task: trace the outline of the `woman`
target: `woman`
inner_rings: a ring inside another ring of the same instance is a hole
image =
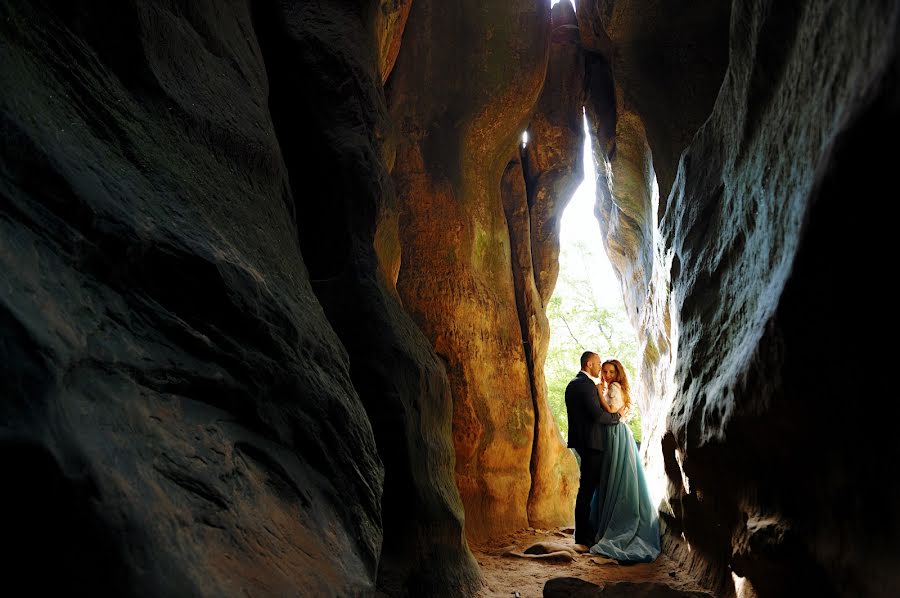
[[[591,522],[598,533],[590,552],[625,562],[652,562],[660,552],[659,526],[657,510],[651,500],[642,465],[639,459],[635,441],[628,426],[621,422],[610,427],[607,436],[607,445],[604,477],[607,482],[598,487],[591,505]],[[597,387],[601,397],[600,402],[607,411],[625,416],[631,409],[628,379],[620,361],[612,359],[604,362],[601,371],[603,382]]]

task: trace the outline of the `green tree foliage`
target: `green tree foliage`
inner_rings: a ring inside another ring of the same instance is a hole
[[[591,276],[596,260],[607,259],[582,242],[577,242],[571,246],[562,248],[560,256],[560,274],[554,293],[547,307],[547,315],[550,321],[551,336],[545,366],[545,374],[548,391],[548,400],[563,437],[567,437],[568,423],[564,399],[565,387],[580,369],[580,355],[587,350],[596,351],[603,359],[616,358],[626,367],[630,382],[636,381],[638,344],[634,330],[628,319],[619,285],[614,288],[601,288]],[[637,441],[640,442],[640,415],[635,404],[629,425]]]

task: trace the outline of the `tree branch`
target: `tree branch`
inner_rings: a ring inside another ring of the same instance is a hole
[[[580,342],[575,336],[572,332],[566,319],[561,313],[559,316],[563,321],[566,326],[567,330],[572,338],[579,347],[584,351],[586,350]]]

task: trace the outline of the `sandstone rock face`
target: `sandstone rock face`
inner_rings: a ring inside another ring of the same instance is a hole
[[[874,488],[872,480],[884,464],[896,462],[898,448],[880,432],[862,430],[850,443],[833,442],[822,433],[835,427],[833,416],[848,408],[844,389],[858,377],[839,372],[846,363],[834,351],[873,343],[872,322],[890,308],[885,297],[862,296],[836,282],[834,272],[853,271],[853,279],[864,281],[877,277],[872,257],[887,251],[888,225],[874,221],[865,233],[845,242],[847,199],[878,195],[875,182],[889,160],[873,148],[872,138],[890,139],[898,132],[898,7],[875,4],[846,13],[837,3],[806,3],[792,8],[762,1],[734,5],[730,68],[712,116],[684,158],[664,228],[673,256],[673,297],[680,313],[676,400],[669,425],[684,477],[683,491],[673,505],[673,536],[699,522],[693,545],[709,549],[713,559],[730,556],[733,571],[763,596],[813,589],[845,595],[891,595],[900,587],[897,569],[877,565],[898,559],[897,518],[890,509],[876,507],[897,491],[896,479]],[[887,391],[886,357],[875,356],[858,382],[876,397]],[[890,404],[878,416],[892,422],[898,408]],[[849,312],[859,315],[861,321],[835,327]],[[710,289],[716,289],[719,299],[710,301]],[[847,421],[851,430],[866,425]]]
[[[859,384],[867,396],[880,397],[887,392],[887,357],[862,351],[867,374],[839,371],[858,364],[857,356],[843,358],[834,351],[872,345],[880,314],[890,311],[889,298],[859,290],[880,275],[873,257],[888,252],[888,220],[866,218],[865,233],[847,221],[850,198],[879,196],[875,182],[890,162],[872,140],[894,138],[898,129],[898,8],[888,3],[871,3],[847,12],[838,2],[778,4],[761,0],[732,4],[728,65],[712,110],[678,110],[664,128],[647,110],[639,68],[629,68],[614,16],[623,3],[590,2],[578,16],[594,15],[584,37],[607,57],[616,93],[615,139],[608,137],[608,121],[596,134],[609,150],[612,183],[599,193],[613,259],[627,288],[626,297],[646,344],[641,391],[654,401],[644,446],[661,456],[669,489],[663,505],[667,550],[700,574],[720,595],[893,595],[900,586],[896,570],[898,518],[885,501],[897,493],[897,482],[874,473],[898,458],[897,446],[879,429],[867,430],[845,388]],[[656,172],[662,192],[667,193],[666,170],[674,184],[662,201],[657,234],[648,174]],[[655,19],[653,11],[628,10],[627,30],[654,32],[655,23],[632,23],[635,18]],[[899,410],[894,403],[879,408],[879,418],[892,422]],[[675,172],[670,161],[686,139],[692,139]],[[696,67],[686,75],[705,78]],[[710,79],[698,88],[716,88]],[[853,439],[838,438],[850,429]]]
[[[382,82],[386,81],[392,69],[398,55],[403,32],[413,0],[379,0],[374,19],[374,29],[378,48],[379,68]]]
[[[242,589],[259,594],[291,594],[301,585],[314,593],[355,593],[373,586],[381,544],[380,511],[383,473],[368,419],[349,377],[346,354],[313,293],[297,240],[292,192],[267,105],[266,70],[246,7],[220,11],[210,3],[192,3],[190,11],[156,2],[96,6],[86,3],[52,12],[31,2],[12,2],[2,7],[2,179],[0,231],[2,266],[2,453],[12,475],[4,480],[4,512],[16,519],[6,541],[23,548],[11,570],[33,587],[61,588],[85,579],[101,595],[233,595]],[[34,571],[35,562],[55,562],[53,573]]]
[[[134,2],[124,5],[81,3],[52,11],[36,3],[14,2],[0,8],[2,150],[0,154],[0,310],[4,342],[0,343],[0,440],[5,468],[3,511],[15,515],[4,537],[19,549],[4,583],[55,592],[78,583],[105,595],[355,595],[379,588],[397,595],[440,586],[449,594],[470,594],[480,581],[462,534],[462,508],[453,478],[449,387],[442,363],[398,303],[392,285],[380,275],[372,243],[376,220],[391,195],[387,119],[371,10],[347,11],[342,3],[247,4]]]
[[[672,184],[680,155],[709,114],[722,80],[728,57],[728,22],[731,4],[714,0],[695,1],[687,0],[577,0],[582,41],[587,49],[603,54],[610,63],[621,96],[617,102],[619,113],[633,112],[642,121],[653,156],[654,168],[662,197],[667,197]]]
[[[584,66],[582,53],[578,44],[578,29],[572,4],[562,2],[553,6],[551,13],[552,33],[546,79],[536,110],[528,126],[529,138],[521,161],[514,159],[506,169],[501,187],[513,254],[513,271],[518,310],[535,411],[535,440],[531,466],[532,484],[528,505],[529,523],[536,527],[555,527],[572,521],[578,484],[577,463],[561,438],[547,399],[543,365],[551,336],[545,310],[558,277],[559,227],[562,211],[583,177],[581,156],[584,136],[582,118]],[[519,188],[521,176],[525,186],[524,193]]]
[[[558,275],[559,237],[559,225],[563,210],[584,177],[581,157],[584,138],[583,116],[584,84],[584,56],[580,47],[578,27],[573,6],[570,2],[560,2],[552,8],[552,38],[546,81],[535,114],[528,126],[529,142],[526,147],[525,177],[527,181],[531,228],[531,241],[536,281],[542,304],[546,304],[552,295]]]
[[[303,258],[309,268],[314,292],[350,357],[350,376],[369,417],[385,472],[382,506],[383,544],[379,559],[378,588],[392,595],[425,595],[439,588],[448,593],[472,593],[480,583],[477,566],[463,539],[463,512],[453,473],[454,456],[450,433],[452,408],[446,371],[427,341],[400,305],[393,285],[378,268],[373,232],[376,223],[394,202],[393,187],[386,168],[389,151],[383,147],[391,126],[364,22],[337,3],[332,7],[304,4],[272,15],[272,26],[260,33],[272,90],[270,105],[293,188],[308,190],[295,196]]]
[[[711,594],[676,589],[659,583],[649,582],[626,582],[608,583],[602,586],[573,577],[561,577],[548,580],[544,585],[543,598],[711,598]]]
[[[648,287],[661,281],[654,282],[655,237],[661,204],[663,211],[679,157],[710,112],[724,74],[727,58],[729,4],[720,2],[660,2],[653,0],[606,2],[578,0],[580,35],[587,54],[586,84],[589,92],[585,107],[592,127],[592,142],[599,166],[597,213],[609,257],[622,282],[627,304],[635,310],[633,318],[640,323],[665,317],[665,305],[644,313]],[[644,336],[644,352],[650,356],[669,355],[667,333]],[[657,389],[651,386],[649,395],[658,395]],[[653,407],[644,403],[642,413]]]
[[[400,209],[399,226],[402,255],[397,287],[405,306],[447,364],[454,401],[453,427],[457,480],[465,508],[467,536],[477,539],[527,526],[532,514],[543,521],[565,515],[560,524],[572,521],[569,508],[546,504],[542,488],[530,504],[534,477],[555,476],[556,481],[539,481],[569,497],[574,464],[571,456],[555,459],[562,451],[557,430],[540,402],[536,410],[529,360],[540,350],[524,350],[521,319],[536,318],[534,343],[542,344],[539,302],[517,313],[517,290],[513,274],[512,255],[528,264],[533,258],[526,238],[511,244],[510,228],[526,234],[526,213],[511,204],[505,214],[499,182],[538,99],[544,81],[550,32],[549,6],[524,1],[487,3],[471,0],[463,3],[417,2],[411,10],[401,52],[389,83],[389,103],[399,132],[394,174]],[[556,462],[532,464],[536,442],[557,452],[547,455]],[[526,201],[520,183],[505,187],[513,204]],[[524,273],[521,288],[533,300],[533,275]],[[460,31],[471,44],[458,44]],[[519,218],[516,224],[508,225],[507,216]]]
[[[521,160],[510,160],[501,182],[501,190],[512,249],[512,263],[519,321],[522,332],[526,363],[530,377],[535,417],[534,446],[530,471],[532,479],[527,508],[529,524],[534,527],[553,527],[573,519],[574,501],[578,486],[578,468],[573,453],[567,449],[560,436],[559,430],[548,404],[543,366],[549,341],[549,325],[534,275],[529,213]]]

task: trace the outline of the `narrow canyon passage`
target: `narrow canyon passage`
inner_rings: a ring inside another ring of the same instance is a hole
[[[559,240],[558,277],[547,311],[550,339],[544,368],[550,411],[564,441],[567,435],[567,416],[563,396],[566,386],[577,370],[581,353],[588,349],[596,350],[604,358],[622,359],[627,371],[636,372],[637,339],[628,319],[618,278],[608,260],[601,238],[601,226],[594,214],[597,182],[613,187],[607,175],[609,164],[603,161],[604,176],[598,176],[591,144],[591,125],[585,116],[580,155],[566,158],[581,161],[583,178],[570,197],[561,197],[562,214],[558,217],[557,236]],[[470,545],[486,585],[478,594],[479,598],[518,596],[523,597],[566,596],[593,591],[619,592],[623,595],[698,597],[712,597],[681,564],[661,555],[651,563],[621,563],[603,556],[580,553],[574,549],[573,526],[545,530],[530,527]],[[641,438],[639,408],[635,404],[636,419],[630,422],[636,440]],[[528,141],[537,139],[526,131],[522,137],[523,162],[528,160]],[[655,480],[654,506],[662,499],[664,480]],[[651,469],[661,470],[662,451],[648,451],[646,458],[661,462]],[[652,203],[656,206],[658,199],[654,174]]]
[[[555,571],[626,593],[641,578],[721,598],[900,596],[900,479],[891,474],[900,454],[892,432],[900,410],[892,395],[894,296],[889,289],[894,242],[893,193],[882,184],[895,166],[900,124],[900,4],[886,0],[615,0],[304,0],[6,1],[0,4],[0,451],[5,468],[0,519],[14,554],[0,567],[2,587],[55,595],[83,588],[101,596],[532,596]],[[551,325],[560,278],[560,223],[567,200],[587,175],[582,159],[586,139],[597,167],[589,220],[618,280],[626,318],[638,337],[629,371],[646,474],[656,487],[662,554],[652,565],[619,566],[584,555],[556,564],[503,554],[543,541],[569,542],[580,472],[561,427]]]

